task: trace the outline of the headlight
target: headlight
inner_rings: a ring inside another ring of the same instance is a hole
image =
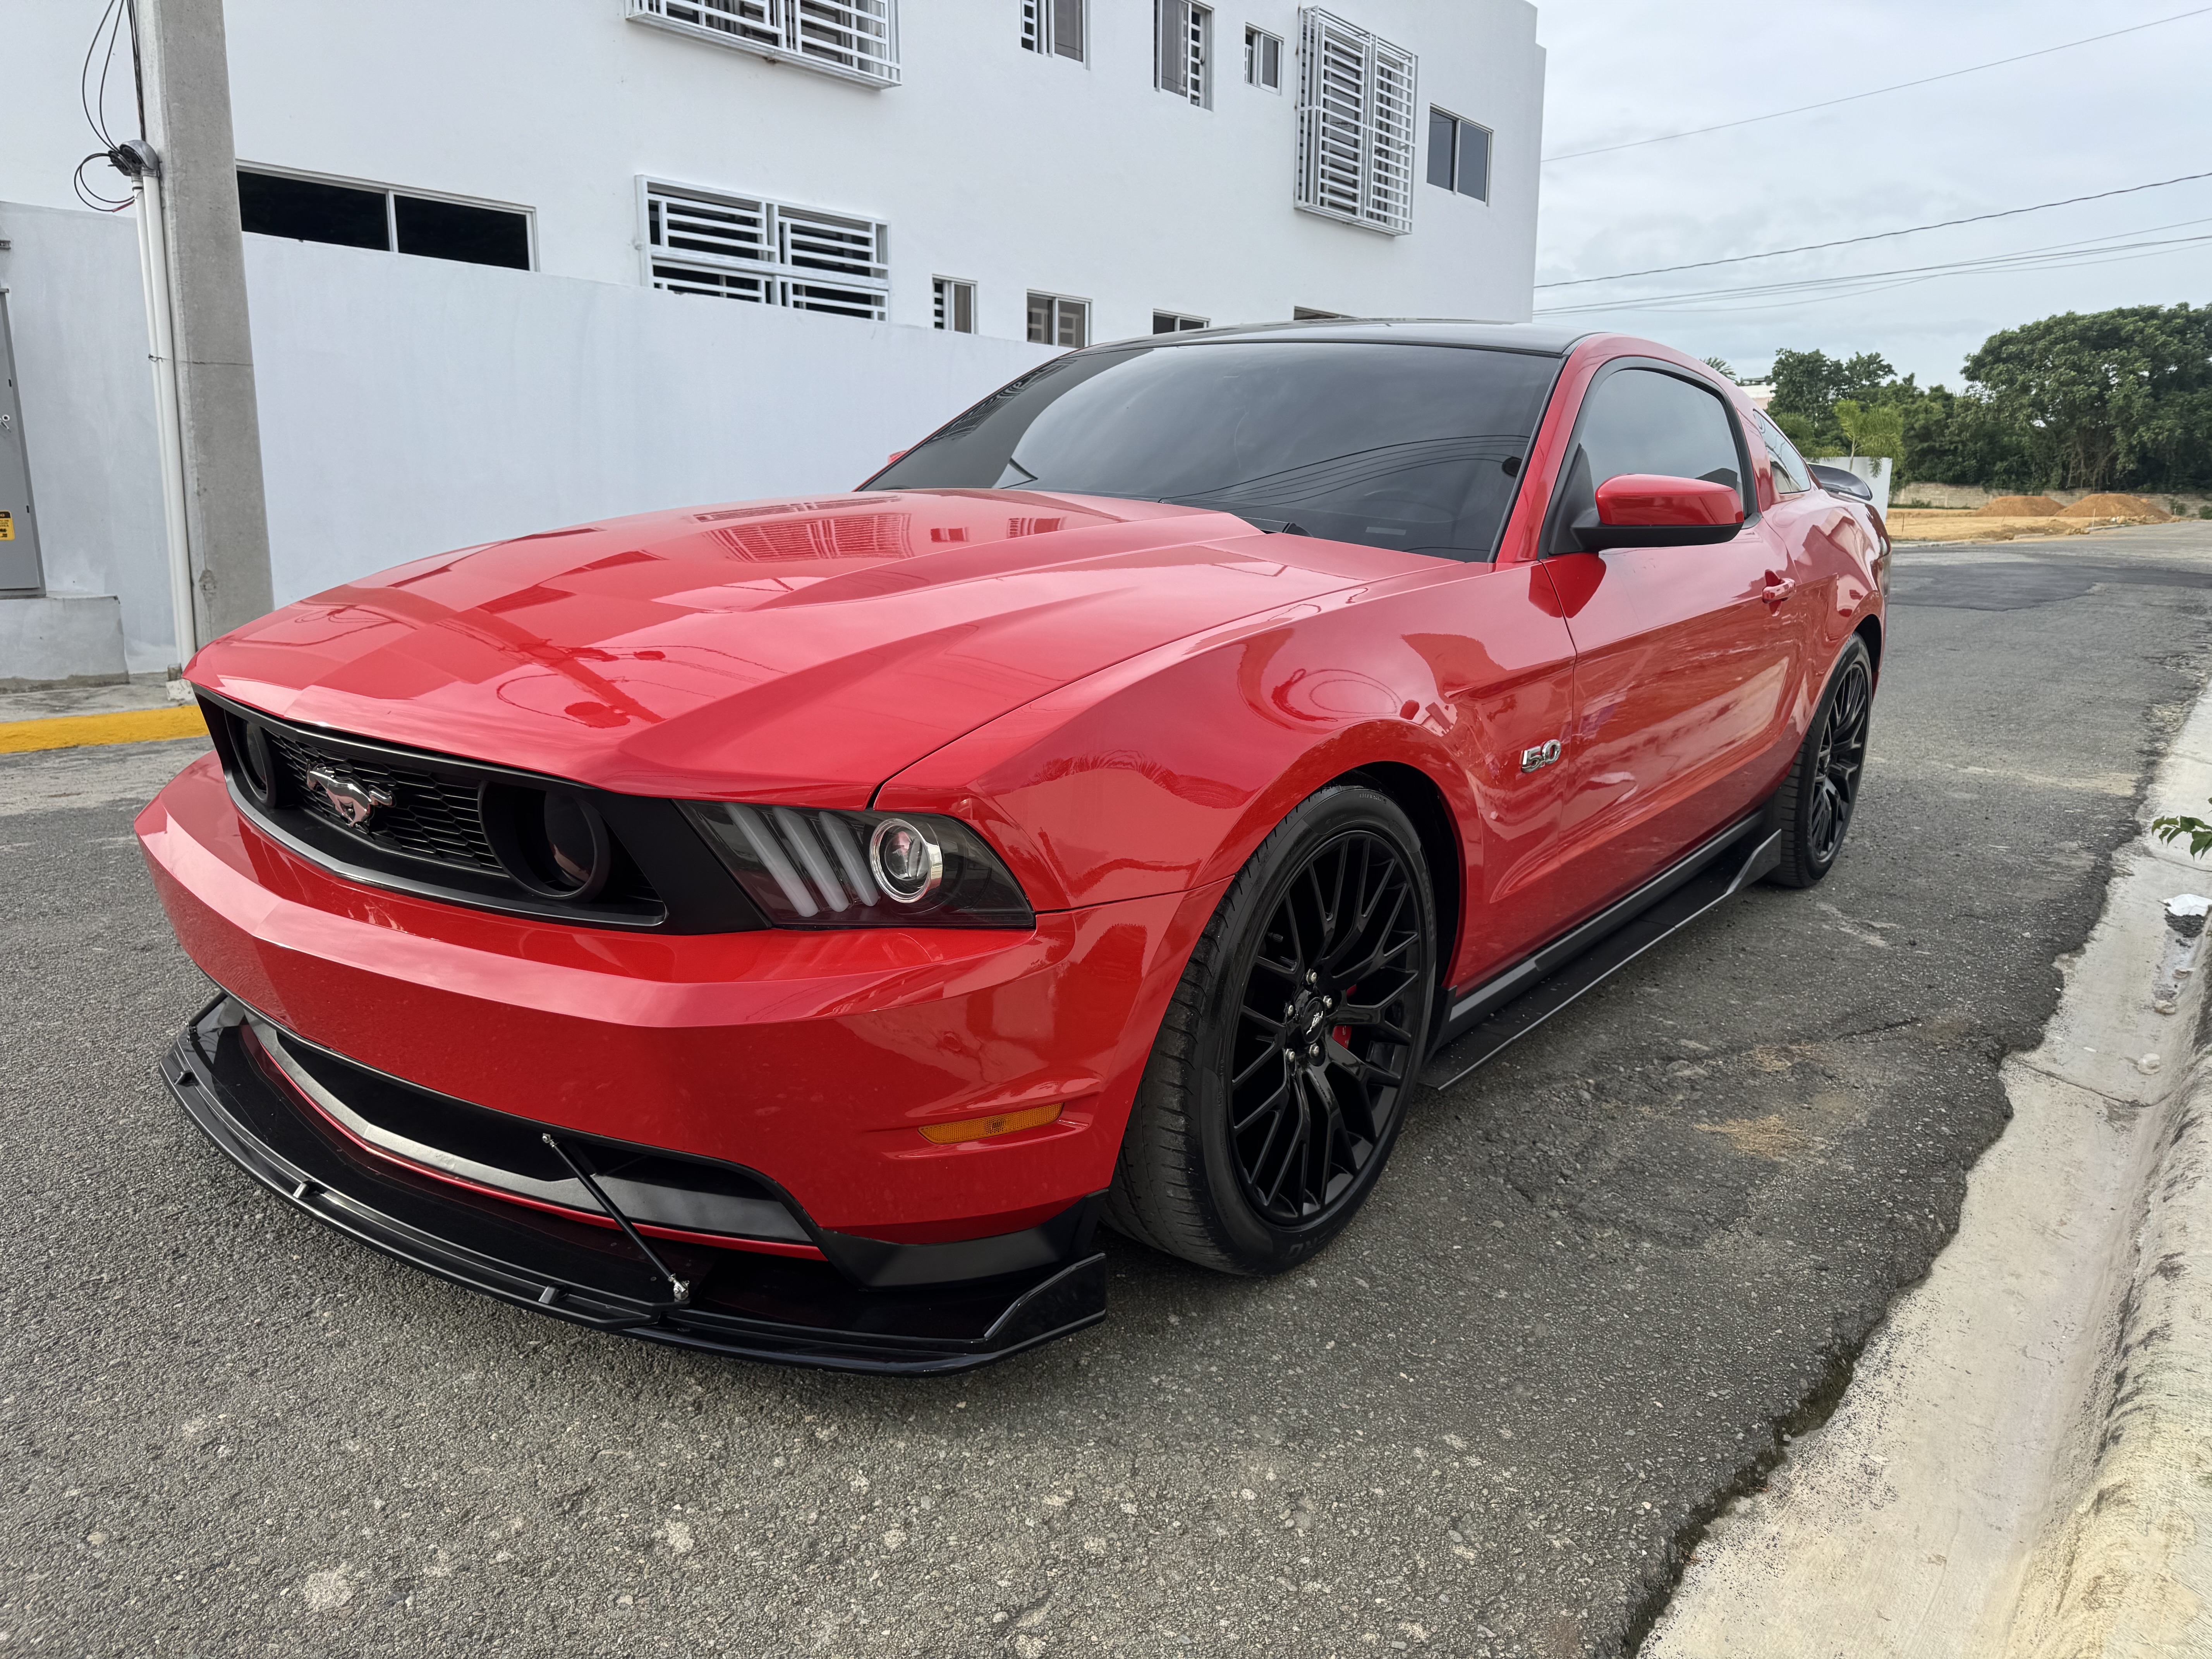
[[[890,814],[708,802],[684,802],[682,808],[761,910],[779,927],[836,927],[878,926],[1030,928],[1036,918],[1016,880],[990,847],[970,827],[953,818],[928,814]]]

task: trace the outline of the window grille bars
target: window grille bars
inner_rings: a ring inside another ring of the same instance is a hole
[[[1200,108],[1212,107],[1211,40],[1212,9],[1188,0],[1156,0],[1157,85]]]
[[[1295,201],[1299,209],[1395,235],[1408,233],[1413,177],[1416,63],[1413,55],[1316,7],[1301,8],[1297,172]]]
[[[1022,0],[1021,43],[1024,48],[1043,54],[1058,55],[1079,62],[1085,61],[1085,0]]]
[[[635,21],[877,87],[896,86],[901,80],[896,0],[627,0],[628,15]]]
[[[754,198],[641,179],[647,282],[668,292],[709,295],[880,321],[887,320],[890,285],[887,260],[888,226],[879,222]]]

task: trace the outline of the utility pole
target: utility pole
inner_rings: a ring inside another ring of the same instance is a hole
[[[164,489],[179,656],[274,608],[222,0],[136,0],[135,11],[146,141],[124,146],[117,157],[137,186],[164,473]]]

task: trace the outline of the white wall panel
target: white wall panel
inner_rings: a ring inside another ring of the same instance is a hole
[[[1021,343],[432,260],[250,237],[247,260],[276,591],[283,602],[392,564],[484,540],[659,507],[848,489],[962,409],[1053,353]]]

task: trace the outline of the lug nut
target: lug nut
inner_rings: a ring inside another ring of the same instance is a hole
[[[1317,983],[1318,974],[1316,970],[1309,970],[1304,976],[1306,984],[1311,986]]]

